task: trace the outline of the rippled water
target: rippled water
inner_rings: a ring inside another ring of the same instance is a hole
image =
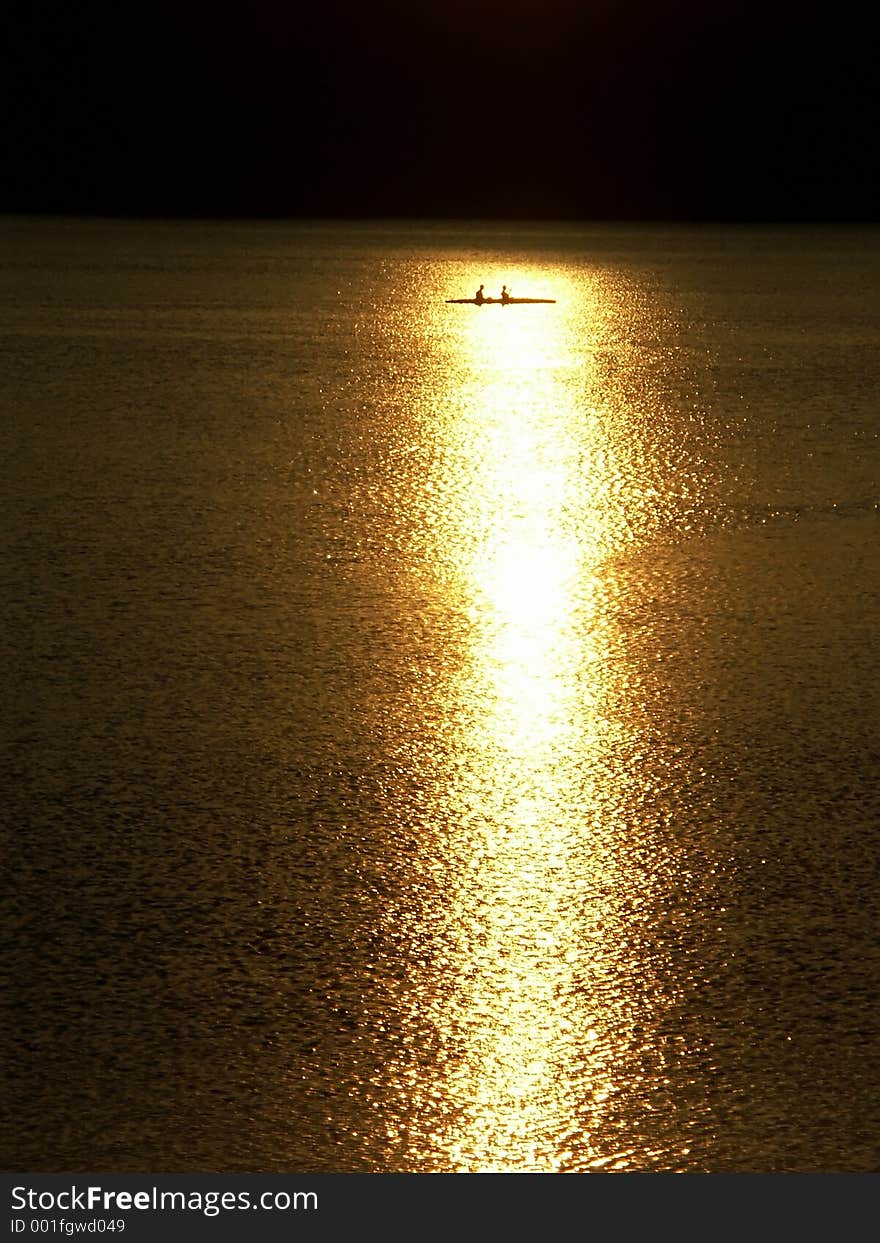
[[[3,507],[3,806],[8,825],[6,908],[13,935],[7,1168],[195,1171],[867,1170],[880,1168],[878,881],[880,239],[876,233],[378,226],[141,224],[5,221],[0,286]],[[557,303],[516,307],[446,306],[482,282]]]

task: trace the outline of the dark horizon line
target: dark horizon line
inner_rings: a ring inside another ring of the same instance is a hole
[[[695,227],[699,226],[784,227],[788,228],[825,226],[848,227],[880,227],[880,217],[859,214],[808,216],[762,215],[643,216],[525,215],[502,216],[486,213],[425,215],[420,213],[393,215],[378,212],[342,213],[215,212],[192,209],[174,212],[153,210],[127,210],[31,208],[0,208],[0,217],[7,219],[49,219],[62,220],[187,222],[296,223],[386,223],[390,224],[423,223],[499,224],[592,226],[613,225]]]

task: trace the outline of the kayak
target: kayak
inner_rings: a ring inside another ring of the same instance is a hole
[[[510,297],[506,299],[487,297],[479,301],[474,298],[446,299],[446,303],[460,304],[483,305],[491,304],[498,305],[545,304],[555,303],[556,299],[538,298]]]

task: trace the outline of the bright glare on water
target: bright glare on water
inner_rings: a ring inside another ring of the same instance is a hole
[[[5,682],[17,1030],[17,1168],[312,1171],[865,1170],[877,1167],[877,838],[878,430],[878,247],[873,233],[509,229],[459,226],[154,226],[11,222],[0,291],[8,539],[0,558],[7,594]],[[556,302],[521,306],[447,305],[480,285]]]
[[[665,499],[654,489],[632,488],[624,506],[622,463],[633,458],[625,417],[589,365],[604,344],[600,293],[593,283],[535,271],[542,295],[552,290],[559,307],[505,309],[431,314],[427,338],[439,339],[445,379],[440,456],[426,483],[435,537],[427,551],[432,573],[464,625],[460,667],[441,689],[445,726],[431,825],[416,859],[436,899],[421,918],[443,947],[443,972],[432,961],[414,978],[413,1019],[429,1013],[434,1027],[435,1072],[426,1083],[420,1065],[400,1067],[408,1131],[395,1119],[391,1130],[420,1168],[550,1170],[625,1165],[632,1152],[593,1141],[615,1089],[614,1062],[629,1034],[632,997],[621,981],[622,969],[636,967],[618,947],[627,925],[614,908],[623,905],[636,922],[638,873],[608,866],[615,853],[626,853],[626,803],[640,787],[640,776],[597,777],[604,756],[619,750],[629,722],[606,706],[615,672],[609,659],[608,560],[652,521],[651,500]]]

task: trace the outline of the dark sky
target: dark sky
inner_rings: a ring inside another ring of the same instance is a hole
[[[879,80],[870,32],[853,5],[667,0],[374,0],[211,0],[66,4],[29,0],[9,17],[2,85],[4,141],[1,210],[111,214],[554,218],[585,219],[873,220],[877,219]]]

